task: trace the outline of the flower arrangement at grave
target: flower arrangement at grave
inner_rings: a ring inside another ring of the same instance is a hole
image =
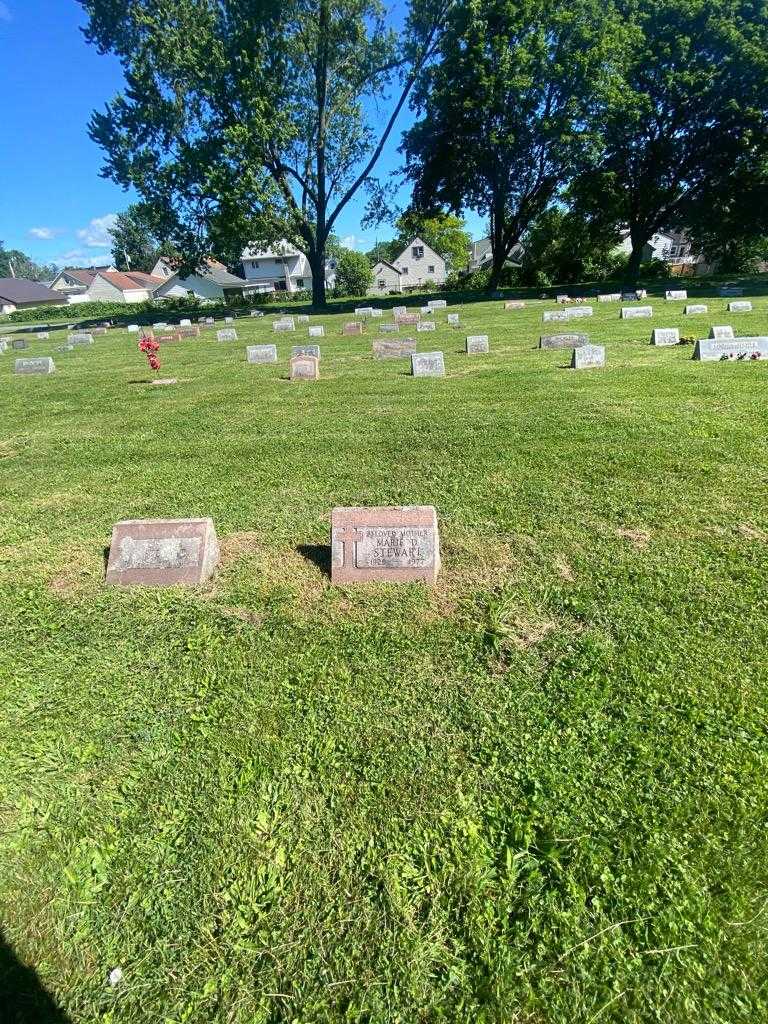
[[[138,344],[138,349],[146,355],[150,368],[155,372],[159,371],[161,367],[161,363],[159,357],[160,343],[149,337],[143,337]]]

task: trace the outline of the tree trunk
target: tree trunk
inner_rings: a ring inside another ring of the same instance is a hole
[[[498,289],[507,254],[504,244],[504,212],[502,202],[495,196],[491,211],[490,228],[492,259],[491,271],[488,284],[488,291],[492,292]]]
[[[308,258],[312,272],[312,302],[313,308],[325,308],[327,304],[326,295],[325,272],[325,252],[323,247],[321,252],[315,249],[308,254]]]
[[[633,224],[630,228],[630,236],[632,247],[626,270],[626,284],[635,287],[638,281],[644,248],[650,237],[647,231]]]
[[[492,292],[498,289],[506,258],[506,254],[502,248],[497,249],[493,247],[492,254],[492,262],[491,271],[488,284],[488,291]]]

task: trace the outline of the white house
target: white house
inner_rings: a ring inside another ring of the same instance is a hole
[[[193,297],[202,300],[220,300],[231,295],[241,295],[248,284],[245,280],[229,273],[224,265],[214,260],[208,260],[205,269],[186,276],[173,272],[162,281],[154,290],[154,299]],[[153,277],[159,268],[162,275],[165,268],[159,267],[159,260],[153,269]]]
[[[162,279],[167,279],[174,276],[176,271],[171,261],[165,257],[159,257],[156,263],[150,272],[152,276]]]
[[[703,252],[694,252],[691,241],[683,231],[666,230],[656,232],[646,244],[643,250],[643,263],[654,259],[668,263],[671,274],[694,276],[709,273],[712,268],[707,263]],[[631,238],[628,229],[624,228],[620,234],[621,240],[616,251],[630,255],[632,248]]]
[[[486,237],[472,243],[468,268],[468,272],[489,268],[492,264],[492,246],[490,237]],[[513,249],[506,261],[505,266],[519,267],[523,249],[522,245],[518,243]]]
[[[311,291],[313,275],[307,257],[299,250],[284,239],[264,250],[248,248],[244,251],[241,258],[248,293],[263,293],[277,291],[295,292],[304,290]],[[335,268],[329,260],[326,266],[326,286],[332,288],[335,282]]]
[[[393,264],[385,261],[380,261],[372,268],[372,283],[368,290],[367,295],[386,295],[393,292],[401,293],[403,291],[402,274]]]
[[[420,238],[416,236],[393,263],[393,267],[401,273],[402,289],[411,289],[443,284],[446,279],[446,261],[432,249]]]
[[[113,272],[106,271],[97,273],[85,293],[85,299],[80,301],[97,301],[124,302],[128,304],[134,304],[146,301],[151,298],[156,288],[164,282],[160,279],[148,274],[137,272]]]
[[[87,291],[99,272],[115,272],[115,267],[111,265],[97,267],[85,268],[63,268],[50,284],[51,289],[62,293],[62,297],[70,304],[88,301]]]

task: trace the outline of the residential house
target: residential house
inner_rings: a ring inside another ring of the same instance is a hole
[[[246,248],[241,257],[246,284],[246,294],[265,293],[276,291],[294,292],[303,290],[311,291],[313,275],[307,257],[300,250],[283,240],[265,249]],[[329,260],[326,264],[326,286],[332,288],[335,283],[335,265]]]
[[[97,273],[86,292],[86,301],[119,302],[134,304],[149,300],[158,286],[163,284],[163,280],[142,272],[111,272],[105,271]]]
[[[396,266],[386,261],[380,261],[372,269],[372,283],[368,290],[367,295],[386,295],[392,293],[403,293],[403,276]]]
[[[402,274],[402,290],[421,288],[444,284],[446,277],[446,261],[431,248],[420,238],[416,236],[403,251],[398,258],[393,261],[393,266]]]
[[[156,262],[150,273],[153,277],[157,277],[161,279],[167,279],[172,277],[176,274],[176,269],[170,259],[160,256]]]
[[[659,260],[667,263],[671,274],[677,276],[699,276],[710,273],[713,268],[707,262],[703,253],[694,251],[692,243],[684,231],[673,230],[657,231],[644,246],[642,258],[643,262]],[[616,250],[629,256],[632,246],[629,231],[625,227],[620,234],[621,240]]]
[[[85,268],[63,268],[50,284],[51,289],[62,293],[70,304],[80,302],[87,301],[86,292],[99,272],[114,272],[116,267],[109,265],[108,266]]]
[[[0,314],[10,314],[17,310],[47,306],[61,306],[66,304],[66,299],[58,292],[38,282],[14,277],[15,278],[0,278]]]
[[[241,295],[247,286],[247,282],[241,278],[229,273],[224,265],[214,260],[207,260],[203,269],[188,275],[174,273],[155,288],[154,299],[193,297],[202,300],[220,300],[235,295]],[[153,275],[159,270],[159,260],[153,269]]]
[[[467,272],[490,268],[493,260],[491,237],[486,237],[472,243],[470,254],[470,259]],[[523,246],[519,243],[513,247],[512,251],[505,262],[505,266],[519,267],[523,251]]]

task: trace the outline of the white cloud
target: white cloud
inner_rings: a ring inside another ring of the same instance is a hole
[[[11,11],[7,4],[1,0],[0,1],[0,21],[11,22],[13,18]]]
[[[48,227],[33,227],[28,232],[31,237],[42,240],[50,240],[61,234],[61,230]]]
[[[368,241],[353,234],[341,238],[340,243],[341,246],[348,249],[355,250],[366,251],[372,247]]]
[[[85,249],[72,249],[56,257],[52,262],[58,266],[82,266],[89,267],[93,265],[106,265],[111,264],[112,260],[110,252],[96,252]]]
[[[77,231],[77,237],[88,247],[104,249],[112,244],[111,231],[117,221],[117,214],[110,213],[101,217],[92,219],[87,227]]]

